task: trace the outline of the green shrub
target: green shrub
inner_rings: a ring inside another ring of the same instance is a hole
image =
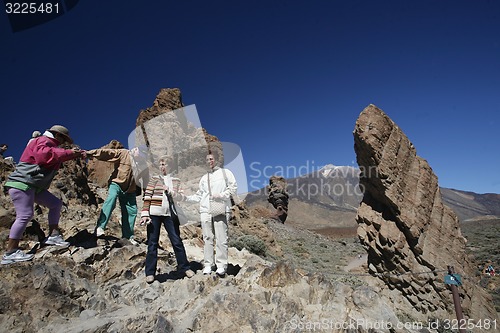
[[[238,237],[235,241],[231,241],[229,245],[238,249],[241,250],[245,248],[250,252],[260,256],[266,256],[267,248],[264,242],[260,239],[253,235],[245,235]]]

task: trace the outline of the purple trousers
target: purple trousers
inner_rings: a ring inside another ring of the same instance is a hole
[[[10,188],[8,192],[13,202],[16,212],[16,219],[10,230],[9,239],[21,239],[24,232],[28,224],[31,220],[34,214],[34,204],[36,203],[49,208],[48,221],[49,225],[58,225],[62,206],[62,201],[48,191],[46,190],[36,193],[34,189],[30,189],[25,191],[13,188]]]

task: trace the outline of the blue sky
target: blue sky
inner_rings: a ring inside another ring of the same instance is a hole
[[[151,106],[160,88],[181,88],[184,105],[195,104],[203,127],[223,141],[233,142],[241,147],[250,182],[262,170],[276,170],[289,166],[316,168],[325,164],[356,166],[352,132],[359,113],[369,104],[374,104],[386,112],[400,127],[415,145],[419,155],[427,160],[437,175],[441,186],[482,193],[500,193],[498,128],[500,115],[500,1],[340,1],[328,0],[306,1],[96,1],[81,1],[70,11],[58,18],[30,29],[13,33],[5,14],[0,14],[1,62],[1,92],[2,128],[0,142],[9,143],[8,153],[18,159],[33,130],[44,130],[54,124],[67,125],[76,142],[84,149],[98,148],[114,138],[125,143],[140,110]]]

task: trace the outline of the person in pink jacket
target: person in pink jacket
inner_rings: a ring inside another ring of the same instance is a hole
[[[62,205],[62,201],[47,190],[63,162],[80,157],[85,157],[85,152],[77,148],[67,149],[58,146],[67,143],[72,145],[73,142],[66,127],[59,125],[54,125],[41,136],[37,137],[27,145],[15,169],[9,176],[5,185],[13,202],[16,212],[16,218],[10,230],[8,244],[5,253],[2,258],[1,264],[8,264],[31,260],[35,254],[25,253],[19,249],[19,243],[26,228],[33,216],[35,203],[45,206],[49,208],[48,218],[49,234],[44,243],[48,245],[68,246],[70,244],[64,241],[58,227]]]

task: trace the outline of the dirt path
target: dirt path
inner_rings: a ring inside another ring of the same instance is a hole
[[[367,254],[363,254],[365,255],[359,255],[351,260],[344,268],[344,271],[348,272],[352,270],[360,267],[367,262]]]
[[[357,227],[325,227],[321,228],[308,229],[319,234],[329,237],[333,239],[346,238],[352,238],[357,237]]]

